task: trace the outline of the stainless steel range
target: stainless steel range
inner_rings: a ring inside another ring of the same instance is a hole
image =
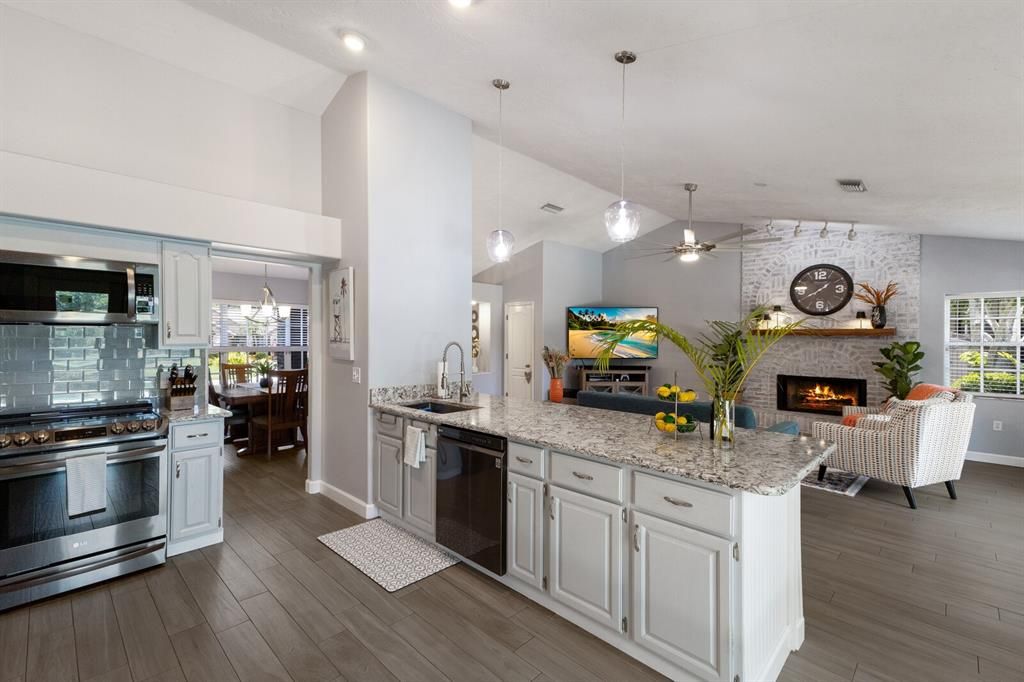
[[[58,411],[0,415],[0,610],[159,564],[164,562],[167,525],[167,420],[156,413],[148,402],[114,406],[87,406]]]

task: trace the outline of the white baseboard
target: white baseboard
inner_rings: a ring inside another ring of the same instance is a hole
[[[321,480],[306,480],[305,487],[307,492],[311,494],[321,494],[363,518],[370,519],[378,517],[379,513],[375,505],[366,502],[344,491]]]
[[[1024,467],[1024,457],[1020,457],[1009,455],[968,451],[966,455],[966,460],[997,464],[1014,467]]]

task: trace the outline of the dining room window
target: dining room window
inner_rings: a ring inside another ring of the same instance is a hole
[[[309,307],[305,305],[283,305],[279,307],[282,320],[252,320],[253,306],[243,302],[223,300],[214,300],[211,308],[210,367],[216,377],[221,362],[252,362],[258,359],[269,358],[278,369],[301,369],[307,367],[309,344]]]
[[[1024,393],[1024,326],[1024,291],[951,295],[946,297],[945,372],[946,384],[962,390],[982,395],[1005,397],[1021,397]]]

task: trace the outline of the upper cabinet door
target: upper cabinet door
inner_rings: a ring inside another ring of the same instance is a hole
[[[624,540],[624,526],[621,506],[551,485],[550,490],[551,514],[549,540],[550,570],[550,592],[552,597],[595,620],[617,631],[622,631],[622,548]]]
[[[161,344],[167,346],[207,347],[209,341],[212,297],[211,288],[211,260],[208,246],[163,241],[161,264]]]
[[[633,638],[641,646],[707,680],[729,680],[729,620],[731,597],[731,542],[690,528],[638,512],[633,512],[634,530],[632,539],[633,569]]]

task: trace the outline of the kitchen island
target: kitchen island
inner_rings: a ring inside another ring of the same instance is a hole
[[[402,403],[374,404],[374,488],[380,515],[433,541],[436,531],[434,512],[439,426],[466,429],[507,438],[507,488],[504,501],[506,573],[491,576],[673,679],[775,680],[789,653],[803,643],[799,482],[830,453],[833,445],[806,437],[741,429],[735,450],[717,451],[696,433],[679,434],[678,440],[650,428],[650,416],[480,395],[468,400],[466,411],[446,413],[427,412]],[[407,424],[426,431],[427,461],[416,468],[403,464],[402,441]]]

